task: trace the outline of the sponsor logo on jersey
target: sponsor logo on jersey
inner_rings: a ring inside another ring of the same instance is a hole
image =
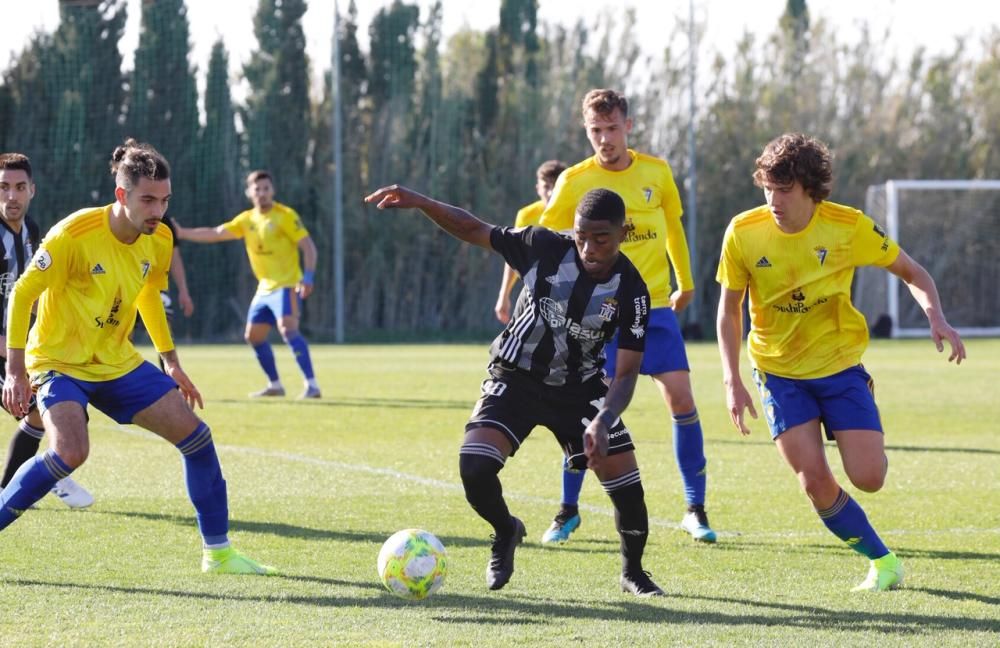
[[[91,270],[91,274],[94,275],[102,274],[106,274],[106,272],[100,263],[96,263]]]
[[[552,329],[566,328],[567,334],[576,339],[594,341],[603,339],[603,331],[599,329],[592,329],[584,327],[581,323],[575,321],[565,315],[562,305],[547,296],[539,301],[540,313]]]
[[[44,249],[39,249],[39,250],[35,257],[34,261],[35,265],[39,270],[44,271],[48,269],[52,264],[52,259],[48,252]]]
[[[828,250],[823,246],[817,246],[813,249],[819,261],[821,266],[823,266],[826,256],[827,258]]]
[[[755,265],[755,267],[760,268],[769,268],[773,266],[769,261],[766,256],[762,256]]]
[[[824,304],[828,301],[828,297],[821,297],[810,304],[805,304],[806,296],[801,287],[794,289],[791,295],[792,302],[785,305],[777,304],[773,305],[774,309],[781,313],[800,314],[808,313],[811,309],[818,305]]]

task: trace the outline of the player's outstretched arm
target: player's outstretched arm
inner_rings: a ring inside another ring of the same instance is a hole
[[[739,358],[742,336],[742,306],[744,290],[731,290],[723,287],[719,303],[717,318],[717,334],[720,353],[722,361],[727,408],[734,426],[744,435],[750,435],[750,430],[744,421],[744,410],[748,409],[753,418],[758,418],[750,394],[742,382],[739,369]]]
[[[451,235],[461,240],[491,250],[490,235],[493,226],[482,221],[464,209],[438,201],[400,185],[391,185],[377,190],[363,199],[365,203],[375,204],[378,209],[406,208],[419,209],[431,220]]]
[[[178,239],[183,240],[202,243],[212,243],[226,241],[236,240],[238,237],[221,225],[214,227],[205,227],[187,228],[182,226],[175,219],[174,222]]]
[[[949,325],[944,316],[935,282],[926,269],[914,260],[905,251],[900,250],[899,257],[886,268],[905,282],[914,298],[923,310],[928,319],[932,338],[939,352],[943,351],[943,341],[948,340],[950,347],[949,362],[954,360],[958,365],[966,356],[965,347],[957,331]]]

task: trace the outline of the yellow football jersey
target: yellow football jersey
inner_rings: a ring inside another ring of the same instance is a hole
[[[143,360],[128,338],[139,309],[144,321],[152,324],[151,333],[158,340],[157,351],[168,351],[173,348],[158,292],[166,289],[173,242],[169,228],[161,223],[152,235],[141,235],[133,244],[124,244],[111,233],[109,222],[112,205],[78,211],[56,224],[46,235],[28,268],[16,283],[12,294],[7,346],[15,348],[26,348],[26,365],[30,376],[52,370],[83,380],[104,381],[118,378],[139,366]],[[27,332],[31,306],[37,299],[38,303],[37,317],[29,336]]]
[[[222,226],[228,231],[244,241],[252,269],[259,281],[257,293],[268,293],[280,288],[295,286],[303,277],[299,261],[298,242],[309,235],[295,210],[285,205],[275,202],[269,212],[261,213],[256,208],[244,211]]]
[[[799,233],[787,234],[778,228],[768,207],[764,205],[736,216],[726,230],[717,276],[718,281],[725,289],[742,290],[749,286],[751,329],[748,338],[748,350],[753,365],[766,373],[797,379],[826,377],[858,364],[869,340],[865,317],[851,304],[851,285],[855,268],[864,265],[888,266],[898,258],[900,249],[873,220],[859,210],[823,200],[818,204],[807,227]]]
[[[519,209],[516,215],[514,227],[525,227],[539,224],[540,219],[546,205],[541,199]]]
[[[652,309],[669,306],[671,264],[680,290],[692,290],[694,286],[686,238],[681,222],[682,206],[669,164],[664,160],[628,149],[632,161],[629,167],[621,171],[608,170],[601,167],[594,156],[569,168],[560,175],[554,187],[553,194],[540,220],[541,225],[557,231],[572,230],[576,207],[584,195],[592,189],[605,188],[620,194],[626,206],[626,226],[630,229],[621,249],[638,269],[650,292]]]

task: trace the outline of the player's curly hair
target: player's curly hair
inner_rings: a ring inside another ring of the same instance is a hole
[[[584,97],[582,103],[582,113],[585,119],[588,111],[592,111],[603,116],[609,116],[616,108],[620,110],[624,118],[628,118],[628,102],[623,94],[611,89],[591,89]]]
[[[598,221],[602,220],[611,222],[613,225],[622,226],[625,222],[626,211],[623,199],[616,192],[603,188],[599,188],[588,191],[579,202],[575,212],[583,219]]]
[[[111,173],[115,176],[116,184],[127,191],[131,191],[140,178],[144,177],[154,180],[164,180],[170,178],[170,167],[164,156],[148,143],[141,143],[133,138],[127,138],[123,145],[116,147],[112,154],[110,164]]]
[[[833,180],[831,155],[826,144],[819,140],[800,133],[786,133],[770,141],[755,162],[756,169],[753,175],[755,185],[762,188],[767,184],[780,187],[787,187],[799,182],[808,195],[816,202],[826,199],[831,193]]]
[[[32,169],[30,160],[25,154],[14,152],[0,154],[0,170],[17,170],[24,171],[30,180],[32,180]]]

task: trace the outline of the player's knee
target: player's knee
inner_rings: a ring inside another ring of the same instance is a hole
[[[78,468],[85,462],[89,455],[89,448],[86,446],[75,445],[67,447],[66,446],[58,448],[56,452],[61,460],[69,467],[74,470]]]
[[[880,490],[884,484],[885,480],[885,471],[883,467],[879,467],[859,472],[849,473],[848,476],[853,485],[860,490],[871,493]]]
[[[479,448],[485,444],[471,444],[476,447],[472,447],[468,444],[461,447],[459,461],[460,476],[466,486],[480,482],[484,479],[495,477],[503,467],[504,462],[497,449],[492,449],[496,452],[490,452],[488,448]]]
[[[840,488],[832,474],[828,469],[820,469],[806,469],[799,472],[798,476],[802,489],[813,499],[825,499],[826,495],[832,492],[838,492]]]

